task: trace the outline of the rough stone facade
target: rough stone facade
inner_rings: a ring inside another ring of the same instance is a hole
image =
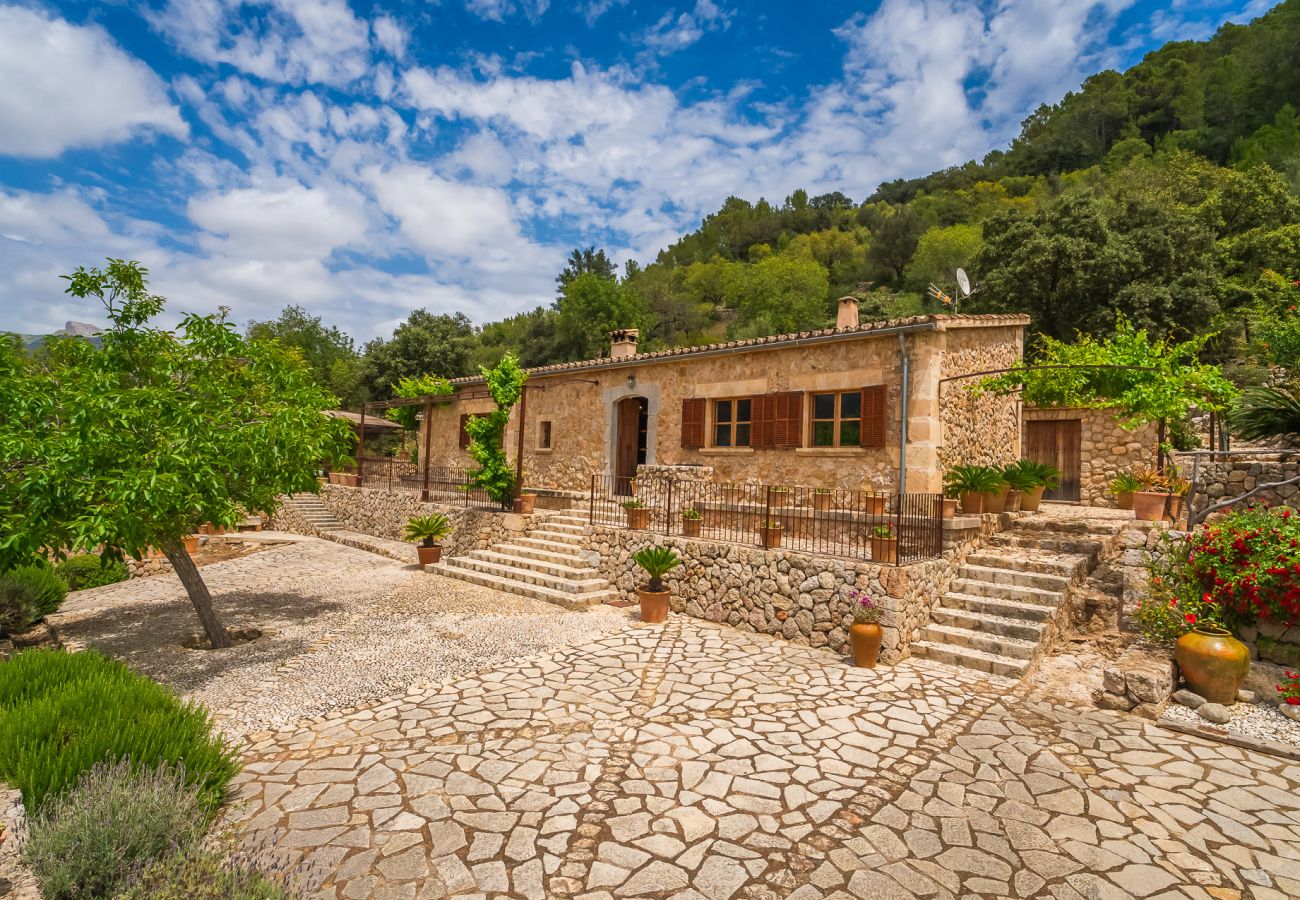
[[[1248,455],[1200,455],[1199,467],[1195,466],[1193,454],[1175,454],[1175,461],[1186,478],[1190,478],[1196,468],[1196,488],[1193,495],[1196,510],[1203,509],[1208,505],[1242,495],[1262,484],[1276,483],[1300,475],[1300,451],[1276,451]],[[1245,502],[1271,505],[1296,504],[1300,483],[1263,490]]]
[[[1158,444],[1156,424],[1143,425],[1131,430],[1122,427],[1113,410],[1088,408],[1044,408],[1026,407],[1023,412],[1024,422],[1055,420],[1078,420],[1080,424],[1080,503],[1093,506],[1116,507],[1116,498],[1109,494],[1109,482],[1121,472],[1155,468]]]
[[[1129,649],[1103,669],[1102,687],[1093,698],[1100,708],[1130,712],[1148,719],[1158,718],[1161,710],[1178,683],[1178,675],[1171,651],[1167,648],[1145,645],[1139,645]]]
[[[626,398],[643,398],[646,405],[646,465],[709,465],[720,482],[768,483],[892,492],[898,485],[902,357],[897,329],[881,333],[866,330],[816,333],[789,340],[745,342],[662,355],[651,354],[539,370],[529,378],[523,461],[529,488],[587,490],[593,476],[614,475],[618,404]],[[937,316],[886,324],[905,329],[911,388],[908,399],[907,488],[915,492],[939,492],[943,463],[1015,458],[1019,451],[1019,431],[1014,398],[972,398],[948,384],[941,390],[941,378],[1014,364],[1022,354],[1024,316],[956,317]],[[714,403],[706,404],[705,448],[682,448],[682,406],[686,399],[718,400],[750,397],[779,392],[804,392],[802,446],[786,449],[712,446]],[[887,386],[884,447],[810,447],[811,394],[855,391],[877,385]],[[460,396],[432,407],[428,458],[432,465],[463,466],[470,461],[460,442],[460,417],[490,411],[479,381],[470,379],[458,386]],[[504,437],[508,454],[513,456],[517,443],[517,409]],[[550,432],[550,447],[540,447],[543,432]]]

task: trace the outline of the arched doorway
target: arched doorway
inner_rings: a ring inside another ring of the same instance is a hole
[[[648,403],[645,397],[627,397],[618,401],[615,408],[614,467],[616,494],[631,495],[631,479],[635,477],[638,465],[646,463],[648,440]]]

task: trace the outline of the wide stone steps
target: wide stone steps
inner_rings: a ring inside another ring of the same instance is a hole
[[[1008,554],[986,551],[971,553],[966,560],[967,565],[1056,575],[1074,579],[1085,572],[1088,560],[1083,556],[1064,556],[1048,554],[1037,554],[1032,551],[1014,554]]]
[[[1028,620],[1011,616],[997,615],[961,608],[952,608],[945,605],[932,610],[932,619],[936,624],[1027,641],[1038,642],[1046,626],[1042,620]]]
[[[607,588],[609,584],[599,577],[594,569],[579,572],[573,577],[545,572],[529,567],[527,563],[501,562],[481,558],[472,553],[467,555],[448,558],[446,562],[447,567],[459,567],[520,581],[524,583],[543,586],[567,593],[587,593]]]
[[[1012,618],[1029,622],[1045,622],[1055,614],[1056,606],[1050,605],[1024,603],[993,597],[988,597],[950,592],[943,596],[941,603],[931,614],[936,614],[943,610],[963,611],[1004,618]]]
[[[922,640],[913,643],[912,648],[916,655],[938,662],[967,668],[1006,677],[1020,677],[1028,668],[1031,661],[986,652],[967,647]]]
[[[986,653],[1018,659],[1031,660],[1037,647],[1037,641],[1021,639],[943,624],[929,624],[923,631],[923,639],[935,643],[972,649]]]
[[[975,565],[965,564],[959,568],[958,577],[963,580],[1022,588],[1035,589],[1052,592],[1059,592],[1067,589],[1072,581],[1069,577],[1059,575]]]
[[[496,545],[493,550],[516,558],[536,560],[542,562],[575,567],[585,566],[584,558],[570,548],[565,552],[541,549],[515,541],[515,542]]]
[[[528,531],[528,538],[536,540],[544,540],[555,544],[579,547],[584,544],[584,536],[580,533],[573,533],[565,531],[555,531],[545,527]]]
[[[567,559],[563,562],[516,555],[505,551],[501,546],[488,550],[477,550],[466,553],[465,557],[514,568],[523,569],[557,577],[577,580],[587,578],[598,577],[597,570],[577,559]]]
[[[1061,599],[1061,592],[1029,587],[1021,587],[1007,584],[962,578],[958,578],[952,584],[951,591],[960,593],[1014,600],[1024,603],[1032,603],[1048,606],[1058,606]]]
[[[993,537],[990,543],[994,548],[1037,550],[1066,555],[1082,556],[1094,563],[1105,545],[1102,541],[1071,537],[1049,537],[1033,538],[1001,534]]]
[[[297,493],[289,496],[286,500],[286,506],[291,507],[300,516],[317,532],[330,531],[341,531],[345,528],[324,505],[316,495],[309,493]]]
[[[462,567],[449,565],[453,559],[448,559],[435,568],[442,574],[475,584],[544,601],[572,610],[577,610],[619,599],[619,595],[612,589],[576,593],[562,591],[536,584]]]

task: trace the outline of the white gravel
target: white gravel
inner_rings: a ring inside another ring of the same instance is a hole
[[[1229,706],[1231,717],[1227,724],[1218,727],[1235,734],[1261,739],[1270,740],[1300,748],[1300,724],[1282,715],[1274,705],[1263,703],[1239,703]],[[1170,701],[1162,715],[1185,724],[1202,726],[1211,725],[1194,710]]]

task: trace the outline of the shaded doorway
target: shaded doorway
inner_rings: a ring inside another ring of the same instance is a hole
[[[635,477],[638,466],[645,463],[647,458],[648,403],[645,397],[628,397],[617,402],[615,410],[614,469],[616,494],[631,495],[631,479]]]
[[[1044,493],[1044,500],[1080,501],[1081,419],[1026,421],[1025,457],[1031,460],[1052,465],[1063,473],[1058,485],[1055,489]]]

